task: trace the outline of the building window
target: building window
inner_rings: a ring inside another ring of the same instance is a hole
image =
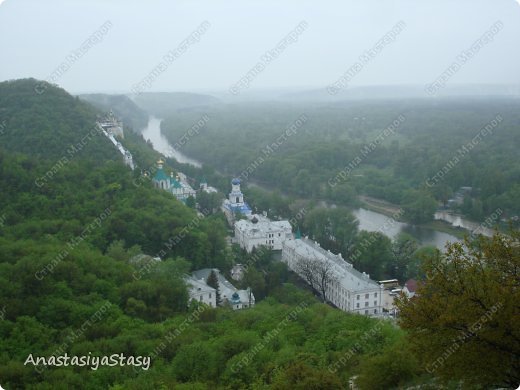
[[[369,294],[365,294],[365,299],[368,299],[369,298]]]
[[[377,306],[377,301],[374,301],[374,306]]]
[[[365,310],[365,315],[368,315],[368,310]]]
[[[377,314],[377,309],[374,309],[374,314]]]
[[[209,298],[211,299],[212,298],[212,294],[210,292],[209,294]]]
[[[357,300],[361,299],[360,298],[360,295],[357,295]]]
[[[378,292],[374,293],[374,297],[377,298],[377,293]]]
[[[367,302],[365,302],[365,307],[368,307],[369,303]]]
[[[359,303],[357,303],[356,306],[356,308],[359,308]]]
[[[203,301],[203,297],[201,294],[199,300],[201,302]]]

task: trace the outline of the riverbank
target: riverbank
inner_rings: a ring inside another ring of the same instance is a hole
[[[471,233],[467,229],[460,227],[454,227],[449,223],[445,221],[438,220],[434,220],[427,223],[421,225],[422,227],[443,232],[454,236],[461,240],[467,235]]]
[[[362,195],[357,198],[362,202],[364,208],[384,215],[393,218],[397,221],[405,223],[410,223],[402,216],[401,209],[399,206],[380,199]],[[456,227],[448,222],[440,220],[434,220],[429,222],[416,225],[419,227],[439,231],[454,236],[459,239],[463,239],[465,235],[470,233],[467,229],[460,227]]]
[[[363,195],[359,195],[358,198],[363,204],[363,207],[367,209],[372,211],[377,212],[386,216],[391,217],[399,221],[406,222],[402,217],[401,209],[399,206],[380,199],[378,199]],[[399,218],[394,218],[397,216]]]

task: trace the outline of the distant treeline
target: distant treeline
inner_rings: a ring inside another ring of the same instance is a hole
[[[446,205],[461,187],[473,187],[463,203],[457,210],[476,220],[482,220],[498,208],[504,211],[505,219],[520,215],[520,162],[518,156],[520,145],[520,102],[516,99],[446,99],[435,100],[366,101],[320,104],[255,103],[211,106],[204,109],[172,112],[162,125],[162,130],[173,144],[203,115],[209,115],[206,126],[185,143],[181,151],[226,173],[264,184],[295,196],[329,200],[338,204],[353,205],[361,194],[383,199],[405,207],[405,217],[414,222],[429,221],[437,207]],[[279,138],[303,113],[307,119],[293,136]]]

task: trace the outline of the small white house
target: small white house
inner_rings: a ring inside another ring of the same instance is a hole
[[[191,278],[196,281],[209,287],[206,282],[212,270],[216,273],[219,285],[219,289],[221,301],[221,304],[228,304],[235,310],[237,310],[250,307],[255,305],[255,299],[254,295],[250,289],[243,290],[239,290],[235,287],[222,275],[218,269],[213,269],[207,268],[192,272]],[[214,293],[212,296],[216,293],[215,289],[212,289]],[[190,295],[191,297],[191,290]]]
[[[195,301],[206,304],[211,307],[217,307],[216,298],[216,291],[213,287],[208,286],[205,280],[198,280],[191,276],[187,276],[185,280],[188,286],[189,298],[190,302]]]
[[[409,298],[412,298],[414,296],[415,296],[417,288],[417,281],[413,279],[408,279],[410,280],[406,281],[404,286],[402,290]]]

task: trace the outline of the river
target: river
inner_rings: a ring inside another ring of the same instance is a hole
[[[396,237],[400,233],[406,233],[414,237],[422,245],[429,245],[437,247],[439,249],[444,249],[447,242],[459,242],[461,240],[454,236],[440,231],[403,222],[396,221],[388,216],[369,210],[360,208],[353,211],[354,216],[359,220],[359,229],[369,231],[379,231],[392,239]]]
[[[409,234],[418,240],[421,245],[431,245],[443,250],[446,243],[461,241],[452,235],[432,229],[427,228],[396,221],[391,218],[379,213],[361,208],[353,211],[354,216],[359,220],[359,229],[369,231],[380,231],[384,234],[393,239],[400,233],[404,232]],[[143,138],[152,142],[154,149],[166,156],[175,158],[179,162],[193,165],[197,167],[201,167],[201,162],[187,156],[171,146],[160,130],[161,119],[150,116],[148,124],[146,128],[142,131]],[[462,227],[468,228],[468,223],[460,218],[456,222],[461,223],[466,222]],[[437,220],[445,216],[436,215]]]
[[[471,232],[475,231],[485,236],[489,237],[493,235],[494,231],[483,224],[468,220],[463,217],[459,215],[453,214],[446,211],[439,211],[435,213],[434,218],[437,220],[442,220],[449,223],[455,227],[460,227],[465,229]],[[496,218],[494,218],[493,222],[496,222]]]
[[[155,150],[167,157],[171,157],[176,159],[180,163],[193,165],[197,167],[201,167],[202,166],[200,162],[194,159],[188,157],[183,154],[178,150],[173,148],[170,144],[166,137],[161,133],[160,126],[162,119],[151,116],[150,115],[148,124],[146,128],[142,130],[142,134],[145,140],[151,141]]]

